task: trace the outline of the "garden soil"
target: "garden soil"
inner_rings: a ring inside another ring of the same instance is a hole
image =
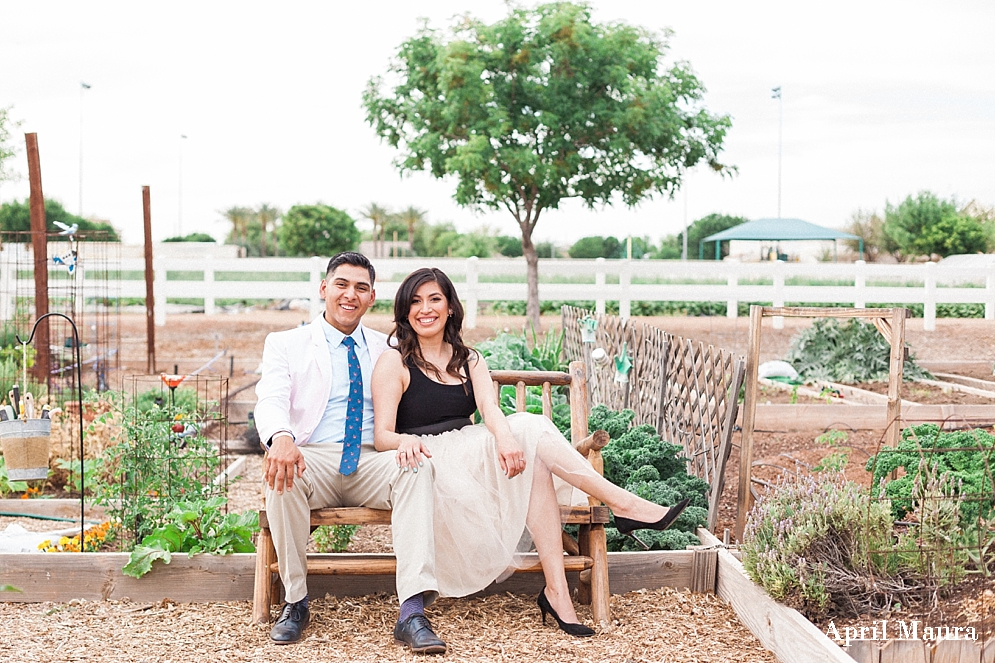
[[[170,660],[204,661],[297,660],[411,660],[411,655],[394,646],[389,634],[397,611],[393,597],[372,596],[361,599],[316,599],[307,641],[298,647],[276,648],[267,641],[266,629],[250,625],[250,603],[136,605],[119,602],[21,605],[0,602],[0,659],[14,661],[61,660],[151,661]],[[446,660],[681,661],[773,661],[725,605],[714,597],[664,589],[612,596],[613,629],[588,640],[571,639],[554,629],[541,627],[533,597],[502,596],[440,601],[428,614],[451,647]],[[168,315],[166,326],[156,328],[156,366],[159,371],[187,373],[201,368],[201,374],[227,377],[234,399],[251,400],[266,334],[308,322],[306,312],[259,310],[227,315]],[[846,475],[865,484],[870,480],[861,467],[882,442],[882,432],[858,430],[834,446],[816,440],[822,431],[799,432],[757,431],[754,457],[765,463],[756,474],[771,483],[784,473],[811,472],[824,458],[845,448],[849,458]],[[924,332],[921,320],[908,320],[907,338],[917,359],[928,368],[991,380],[995,348],[995,327],[990,321],[939,319],[936,332]],[[638,319],[672,333],[742,354],[748,346],[748,319],[659,317]],[[126,388],[128,376],[144,374],[147,361],[145,315],[121,315],[121,366],[110,384]],[[260,507],[262,457],[250,454],[242,477],[230,486],[231,509],[239,511]],[[783,358],[793,336],[811,321],[787,318],[781,331],[764,321],[761,361]],[[526,320],[516,316],[479,316],[477,328],[464,333],[471,345],[502,331],[522,332]],[[735,448],[730,459],[717,532],[734,528],[738,458]],[[353,552],[390,551],[389,526],[362,527],[349,548]],[[386,333],[392,325],[387,314],[368,314],[364,323]],[[228,434],[235,447],[245,427],[233,426]],[[542,330],[559,325],[559,316],[543,318]],[[579,606],[581,618],[590,620],[588,608]]]

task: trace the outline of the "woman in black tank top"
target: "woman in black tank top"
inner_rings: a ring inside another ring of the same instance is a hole
[[[559,511],[553,475],[610,505],[620,531],[641,528],[665,529],[679,516],[687,502],[666,508],[642,499],[608,482],[579,455],[545,416],[520,413],[505,417],[498,405],[485,360],[461,341],[463,310],[452,282],[439,269],[423,268],[410,274],[399,287],[394,304],[393,351],[384,352],[375,366],[372,383],[376,449],[395,452],[399,471],[433,471],[436,577],[441,596],[462,596],[479,591],[515,567],[524,533],[530,535],[541,560],[546,586],[537,599],[543,618],[550,612],[562,630],[577,636],[592,635],[594,631],[578,623],[565,577]],[[485,423],[472,425],[471,417],[476,409]]]

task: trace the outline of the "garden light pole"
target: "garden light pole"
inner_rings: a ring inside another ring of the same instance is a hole
[[[78,159],[79,157],[78,172],[79,181],[78,186],[78,216],[83,217],[83,154],[84,134],[83,130],[84,122],[84,115],[83,111],[84,105],[84,92],[92,87],[88,84],[80,81],[80,90],[79,123],[80,121]]]
[[[781,219],[782,181],[782,157],[783,135],[783,103],[781,86],[772,88],[771,98],[778,100],[779,108],[778,148],[778,184],[777,207],[777,218]]]
[[[183,143],[188,137],[182,133],[179,137],[178,160],[178,195],[177,199],[178,209],[178,213],[176,231],[176,237],[182,237],[182,178],[183,170],[182,166],[183,160]]]

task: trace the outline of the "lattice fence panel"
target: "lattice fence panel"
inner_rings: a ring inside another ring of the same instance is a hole
[[[738,409],[737,399],[745,369],[745,360],[727,351],[677,336],[655,327],[614,316],[596,315],[583,309],[565,306],[562,310],[563,326],[565,334],[564,349],[567,359],[585,361],[590,375],[589,388],[592,404],[603,404],[613,409],[631,408],[635,413],[634,423],[654,425],[664,439],[682,445],[690,461],[689,472],[711,484],[709,527],[715,527],[718,499],[723,489],[725,464],[731,450],[731,437]],[[594,346],[604,348],[610,360],[600,364],[591,361],[591,344],[582,344],[579,321],[589,315],[594,316],[598,323]],[[615,367],[612,358],[621,354],[624,343],[633,363],[628,384],[615,382]]]

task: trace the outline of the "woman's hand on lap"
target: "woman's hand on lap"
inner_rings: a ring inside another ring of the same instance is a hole
[[[417,473],[419,467],[423,466],[423,457],[431,458],[432,455],[429,449],[418,436],[410,435],[402,435],[396,454],[397,466],[404,471],[410,469]]]
[[[510,436],[502,436],[497,439],[497,448],[499,460],[501,466],[508,478],[512,478],[523,472],[526,466],[526,463],[523,450],[521,446],[515,438]]]

